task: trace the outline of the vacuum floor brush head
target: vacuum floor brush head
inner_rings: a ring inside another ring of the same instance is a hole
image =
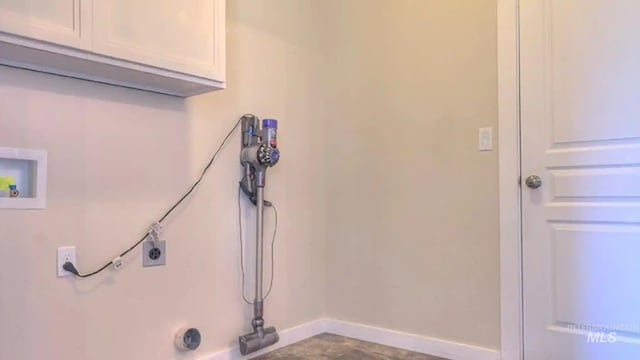
[[[239,337],[239,343],[240,351],[242,355],[246,355],[252,353],[270,346],[278,342],[279,340],[279,335],[274,327],[264,328],[262,331],[255,331],[249,334],[244,335]]]

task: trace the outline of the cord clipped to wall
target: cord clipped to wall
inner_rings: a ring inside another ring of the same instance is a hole
[[[181,198],[169,208],[159,220],[153,223],[148,231],[139,240],[126,250],[100,268],[92,272],[84,274],[79,272],[73,263],[67,262],[63,264],[63,269],[71,273],[80,278],[87,278],[98,274],[111,266],[116,270],[122,269],[123,263],[123,257],[125,256],[136,248],[151,236],[151,241],[156,242],[160,240],[160,235],[162,231],[162,222],[179,206],[188,198],[199,185],[212,166],[220,152],[226,145],[233,134],[238,129],[242,118],[235,123],[235,124],[227,134],[207,164],[198,178]]]
[[[155,223],[151,225],[147,234],[147,239],[153,243],[154,247],[158,247],[161,240],[161,235],[163,231],[164,230],[162,226],[159,222],[155,222]]]
[[[111,261],[113,265],[113,269],[116,271],[120,270],[121,269],[123,265],[123,261],[121,257],[119,256],[118,256]]]

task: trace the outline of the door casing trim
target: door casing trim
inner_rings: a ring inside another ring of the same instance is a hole
[[[519,50],[519,0],[498,0],[497,14],[498,22],[497,32],[498,42],[498,73],[499,161],[500,276],[501,326],[501,360],[524,360],[523,314],[522,241],[521,193],[520,188],[521,164],[520,127],[520,73]]]

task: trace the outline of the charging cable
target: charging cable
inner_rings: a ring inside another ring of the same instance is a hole
[[[198,178],[181,198],[172,206],[165,213],[159,220],[152,225],[151,229],[153,229],[155,224],[159,225],[179,206],[189,197],[199,185],[212,166],[219,153],[223,149],[239,126],[242,118],[235,123],[235,124],[225,137]],[[71,273],[80,278],[87,278],[98,274],[113,265],[114,269],[117,270],[122,267],[122,258],[131,252],[146,240],[150,236],[150,232],[148,232],[135,243],[115,258],[93,272],[83,274],[79,272],[73,263],[67,262],[63,264],[63,269]]]

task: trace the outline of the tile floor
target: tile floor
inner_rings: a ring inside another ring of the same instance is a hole
[[[292,345],[279,349],[267,354],[255,358],[255,360],[347,360],[447,360],[444,359],[380,345],[335,335],[331,334],[321,334]]]

